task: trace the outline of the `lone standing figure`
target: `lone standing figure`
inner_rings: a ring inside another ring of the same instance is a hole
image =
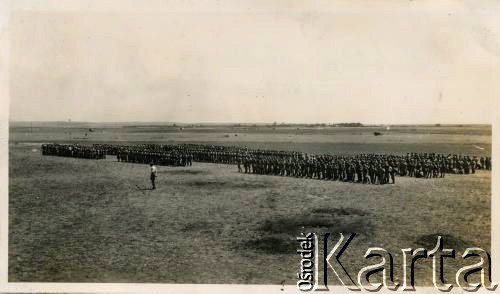
[[[152,163],[150,163],[150,172],[151,170],[150,178],[152,186],[152,188],[150,189],[154,190],[156,189],[155,182],[155,181],[157,174],[157,170],[156,166]]]

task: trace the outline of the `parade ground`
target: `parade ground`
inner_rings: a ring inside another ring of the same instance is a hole
[[[369,185],[298,178],[238,173],[237,166],[195,162],[189,167],[158,166],[157,190],[149,190],[149,165],[119,162],[111,156],[101,161],[41,155],[40,144],[53,142],[91,144],[196,143],[247,146],[258,148],[332,154],[431,152],[483,156],[491,156],[491,126],[322,127],[230,126],[128,126],[65,123],[55,124],[22,123],[11,125],[9,144],[9,282],[105,282],[295,284],[300,266],[296,238],[300,233],[317,232],[330,232],[335,240],[339,233],[356,233],[356,237],[342,258],[345,267],[355,273],[366,264],[363,255],[368,247],[382,247],[394,253],[395,275],[401,277],[402,248],[434,248],[438,236],[443,236],[445,248],[454,248],[460,257],[466,247],[480,247],[490,252],[491,208],[491,171],[481,170],[469,175],[447,174],[445,178],[426,179],[398,176],[395,184]],[[432,259],[417,265],[416,284],[427,285],[432,282]],[[456,270],[456,265],[450,260],[448,273],[452,278]]]

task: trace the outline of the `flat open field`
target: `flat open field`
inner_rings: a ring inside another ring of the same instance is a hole
[[[368,263],[362,257],[369,247],[382,247],[393,253],[397,280],[401,280],[402,248],[433,248],[439,235],[444,236],[445,248],[455,248],[458,256],[467,247],[472,246],[490,250],[491,173],[481,171],[472,176],[448,175],[443,179],[397,178],[396,185],[379,186],[268,176],[239,174],[234,166],[196,163],[190,168],[159,167],[158,190],[148,191],[148,166],[105,160],[98,161],[57,157],[41,156],[39,148],[40,142],[114,142],[124,144],[144,142],[210,142],[216,144],[238,144],[264,148],[297,150],[315,153],[349,153],[364,152],[385,153],[434,152],[485,155],[491,155],[491,128],[486,126],[442,127],[406,127],[383,129],[384,135],[376,137],[372,135],[375,128],[283,129],[266,128],[255,130],[213,129],[209,131],[147,127],[101,127],[92,125],[93,131],[88,133],[88,125],[71,128],[64,126],[11,126],[9,160],[9,281],[52,282],[114,282],[211,283],[295,284],[300,264],[295,238],[302,232],[330,232],[338,239],[337,233],[357,233],[356,237],[342,258],[347,269],[355,273]],[[416,277],[417,284],[428,286],[432,278],[431,263],[430,258],[419,265]],[[453,277],[458,266],[450,261],[448,277]]]

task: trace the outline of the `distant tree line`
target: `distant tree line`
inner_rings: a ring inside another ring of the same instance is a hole
[[[243,124],[241,123],[233,124],[232,127],[286,127],[363,127],[365,126],[361,123],[357,122],[353,123],[313,123],[309,124],[293,123],[288,123],[282,122],[280,123],[275,122],[271,123],[263,123],[259,124],[255,123],[251,124]]]

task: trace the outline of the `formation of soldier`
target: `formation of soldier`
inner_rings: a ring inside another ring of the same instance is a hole
[[[238,162],[238,171],[245,173],[263,174],[281,176],[286,176],[361,183],[380,184],[395,183],[395,176],[406,176],[420,178],[444,178],[446,173],[461,174],[473,174],[478,169],[491,169],[491,159],[487,157],[478,158],[451,154],[447,155],[432,153],[408,153],[404,155],[368,154],[361,154],[350,156],[322,155],[311,155],[307,154],[295,155],[285,158],[281,158],[270,156],[263,157],[245,156]]]
[[[70,157],[80,158],[87,159],[105,159],[106,154],[103,150],[99,148],[95,148],[94,146],[88,146],[73,144],[69,145],[61,144],[42,144],[41,149],[43,155]]]
[[[466,156],[453,154],[421,153],[408,153],[404,155],[384,154],[370,154],[364,153],[350,156],[325,154],[321,155],[315,155],[293,151],[258,149],[249,149],[248,147],[200,144],[145,144],[129,145],[95,144],[91,146],[49,144],[44,144],[41,151],[45,155],[55,155],[85,158],[104,158],[106,154],[117,156],[118,161],[126,162],[172,166],[191,166],[193,162],[200,162],[230,164],[237,165],[239,172],[257,174],[296,177],[373,184],[382,184],[395,183],[396,176],[404,176],[420,178],[441,178],[447,174],[472,174],[479,169],[491,170],[491,157]]]
[[[122,148],[124,149],[117,152],[117,160],[123,162],[140,163],[147,164],[152,163],[156,165],[169,166],[192,166],[193,159],[192,155],[185,152],[165,151],[144,151],[140,148]]]
[[[246,147],[236,146],[209,145],[199,144],[148,144],[126,145],[100,144],[94,144],[94,148],[99,148],[105,151],[109,155],[117,155],[121,152],[132,152],[130,151],[145,153],[167,153],[178,154],[182,156],[186,155],[190,157],[193,162],[200,162],[224,164],[236,164],[241,160],[242,155],[258,157],[272,156],[279,157],[287,157],[291,155],[300,154],[300,152],[296,152],[261,149],[250,149]]]

